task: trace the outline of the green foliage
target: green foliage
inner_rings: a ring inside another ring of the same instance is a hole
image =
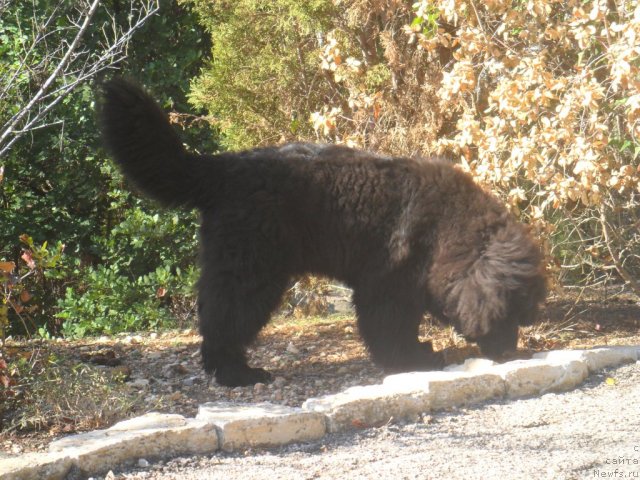
[[[91,101],[86,101],[86,95],[90,93],[90,87],[86,86],[69,98],[69,104],[61,106],[61,114],[67,116],[68,126],[63,130],[46,129],[33,136],[28,144],[24,142],[18,144],[4,159],[5,179],[2,185],[2,222],[3,228],[0,232],[0,243],[3,255],[14,256],[18,253],[16,243],[20,235],[27,233],[41,242],[47,239],[62,239],[74,251],[87,248],[90,236],[95,227],[94,218],[99,217],[106,208],[105,179],[100,170],[101,163],[105,161],[95,156],[97,146]]]
[[[141,206],[133,206],[127,211],[127,215],[118,225],[114,226],[108,237],[99,237],[95,239],[97,247],[101,249],[100,256],[105,262],[134,277],[142,275],[148,271],[150,265],[172,265],[177,268],[184,268],[195,264],[196,240],[195,223],[197,217],[195,213],[173,212],[165,212],[157,213],[145,211]]]
[[[389,81],[391,77],[391,73],[389,67],[383,64],[379,64],[374,66],[367,71],[365,77],[365,81],[366,89],[367,93],[373,94],[377,91],[384,87]]]
[[[428,3],[416,3],[412,6],[416,12],[416,15],[410,25],[413,31],[421,31],[423,35],[429,38],[434,38],[438,31],[438,22],[441,12],[437,7]]]
[[[561,280],[587,285],[619,280],[640,293],[639,218],[640,160],[640,100],[637,40],[640,24],[635,2],[561,2],[544,0],[471,3],[464,0],[424,0],[413,2],[318,1],[310,4],[286,0],[221,2],[191,0],[213,39],[212,57],[194,83],[191,99],[219,118],[228,144],[234,148],[296,140],[321,140],[401,155],[445,155],[460,162],[460,167],[505,199],[512,212],[530,223],[543,244],[550,273]]]
[[[26,286],[33,295],[29,322],[23,322],[13,309],[7,309],[8,334],[38,333],[43,336],[62,333],[76,336],[160,326],[184,320],[192,317],[194,297],[191,287],[195,276],[196,239],[196,215],[191,213],[164,212],[157,214],[155,204],[133,194],[101,147],[95,116],[95,84],[85,83],[51,111],[48,127],[37,130],[17,142],[0,163],[4,168],[4,179],[0,179],[0,260],[20,265],[24,247],[18,239],[27,233],[35,245],[64,245],[64,254],[57,258],[56,268],[45,268],[41,277],[34,275],[26,280],[40,284]],[[128,47],[128,56],[120,72],[147,86],[166,108],[185,112],[185,142],[213,152],[217,147],[216,136],[206,122],[197,121],[199,112],[190,107],[186,98],[190,78],[197,73],[210,48],[209,39],[188,6],[181,6],[175,1],[162,2],[160,12],[142,27]],[[59,2],[37,0],[35,7],[29,2],[17,2],[0,20],[0,93],[8,74],[14,71],[33,32],[26,30],[51,15]],[[10,115],[29,98],[38,80],[26,69],[12,89],[0,97],[0,116]],[[84,42],[85,48],[92,49],[100,38],[102,25],[114,15],[117,22],[127,22],[126,11],[116,12],[112,4],[105,3],[96,13]],[[50,41],[63,43],[67,15],[75,5],[63,2],[52,23]],[[31,52],[34,62],[44,54]]]
[[[310,112],[327,102],[318,86],[324,79],[316,73],[320,43],[336,7],[328,0],[318,0],[307,2],[284,0],[261,2],[254,0],[241,0],[234,2],[212,2],[204,0],[190,0],[211,35],[213,45],[211,59],[193,85],[191,99],[198,107],[205,107],[215,116],[221,119],[226,143],[233,148],[246,147],[293,139],[302,134],[310,135],[313,131],[307,119]]]
[[[36,245],[31,237],[24,235],[20,238],[23,245],[22,254],[17,264],[13,262],[0,262],[0,339],[4,339],[6,332],[11,325],[10,315],[16,317],[23,333],[28,333],[36,328],[38,324],[38,319],[42,317],[46,306],[57,300],[56,286],[61,279],[65,278],[66,274],[63,264],[64,252],[64,245],[60,242],[51,248],[46,241],[41,245]],[[52,325],[48,320],[45,324]]]
[[[158,293],[169,283],[172,276],[170,271],[160,267],[150,274],[131,279],[123,276],[116,266],[101,266],[90,270],[80,289],[68,288],[64,297],[59,303],[60,311],[56,316],[63,320],[62,333],[68,337],[81,337],[91,334],[105,333],[109,334],[140,329],[155,329],[161,326],[170,326],[173,322],[169,310],[163,307],[162,300]]]
[[[191,305],[194,297],[192,288],[197,274],[195,266],[196,262],[195,214],[170,212],[156,213],[147,212],[138,204],[127,209],[125,218],[109,232],[109,236],[94,238],[99,257],[106,263],[86,269],[87,275],[75,286],[67,288],[65,296],[58,304],[59,312],[56,316],[63,320],[62,332],[65,336],[76,337],[99,333],[112,333],[142,329],[155,329],[174,325],[176,312],[182,317],[192,315],[193,307],[180,311],[181,299],[188,298]]]

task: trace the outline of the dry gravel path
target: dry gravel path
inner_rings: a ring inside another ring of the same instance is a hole
[[[314,443],[293,445],[277,449],[174,459],[166,462],[155,461],[144,467],[114,468],[108,479],[240,479],[244,480],[315,479],[541,479],[640,478],[640,362],[590,377],[579,389],[561,394],[547,394],[541,397],[487,404],[482,406],[432,414],[416,424],[393,425],[350,433],[329,435]]]

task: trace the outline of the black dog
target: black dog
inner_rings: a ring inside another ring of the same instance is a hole
[[[360,332],[375,362],[390,371],[432,370],[442,367],[442,355],[417,339],[419,325],[426,311],[452,326],[470,340],[476,341],[485,354],[496,355],[517,347],[518,326],[533,322],[545,293],[540,252],[524,226],[516,222],[500,202],[477,186],[470,177],[443,161],[385,157],[338,146],[300,143],[217,155],[198,155],[187,152],[162,111],[143,90],[121,79],[105,83],[101,114],[105,143],[124,172],[143,192],[169,206],[197,207],[202,212],[201,243],[202,274],[198,285],[202,359],[207,372],[214,373],[219,384],[234,386],[268,381],[271,375],[263,369],[249,367],[244,352],[270,318],[292,276],[310,272],[339,279],[352,287]]]

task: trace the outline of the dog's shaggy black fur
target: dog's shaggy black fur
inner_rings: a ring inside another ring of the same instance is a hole
[[[143,90],[121,79],[105,83],[100,115],[106,144],[123,171],[144,192],[168,206],[196,207],[202,212],[201,241],[202,275],[198,285],[202,359],[207,372],[214,373],[219,384],[236,386],[268,381],[271,375],[263,369],[248,367],[244,351],[270,318],[292,276],[310,272],[339,279],[352,287],[360,332],[375,362],[391,371],[430,370],[442,367],[442,356],[417,338],[422,315],[427,311],[479,345],[485,354],[496,355],[516,347],[519,325],[532,323],[545,293],[540,252],[523,225],[516,222],[496,199],[475,185],[471,178],[444,161],[385,157],[338,146],[300,143],[217,155],[199,155],[188,153],[158,106]]]

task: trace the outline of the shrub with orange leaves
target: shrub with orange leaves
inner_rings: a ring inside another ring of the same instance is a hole
[[[295,75],[269,77],[269,92],[264,92],[265,79],[251,87],[245,76],[239,93],[250,91],[252,117],[226,116],[237,128],[261,132],[251,138],[331,141],[400,155],[446,155],[505,200],[513,211],[530,224],[544,243],[551,270],[560,283],[598,284],[616,277],[640,293],[640,8],[638,0],[486,0],[419,0],[412,5],[398,0],[315,0],[301,21],[290,0],[272,1],[287,17],[246,14],[254,0],[242,0],[245,18],[252,18],[257,31],[269,30],[261,22],[273,22],[273,44],[289,45],[280,55],[289,66],[296,57]],[[233,107],[206,96],[202,87],[193,97],[214,112],[231,112]],[[212,66],[195,86],[214,86],[204,81],[228,72],[214,49]],[[217,29],[229,39],[232,23],[218,15],[211,27],[215,41]],[[246,73],[265,63],[255,56],[246,58]],[[277,105],[277,116],[259,110],[268,93],[269,109]],[[308,119],[308,128],[291,128],[290,119]],[[269,71],[277,71],[278,56],[271,56]],[[227,76],[216,92],[234,82]],[[233,45],[227,43],[224,54],[230,56]]]

